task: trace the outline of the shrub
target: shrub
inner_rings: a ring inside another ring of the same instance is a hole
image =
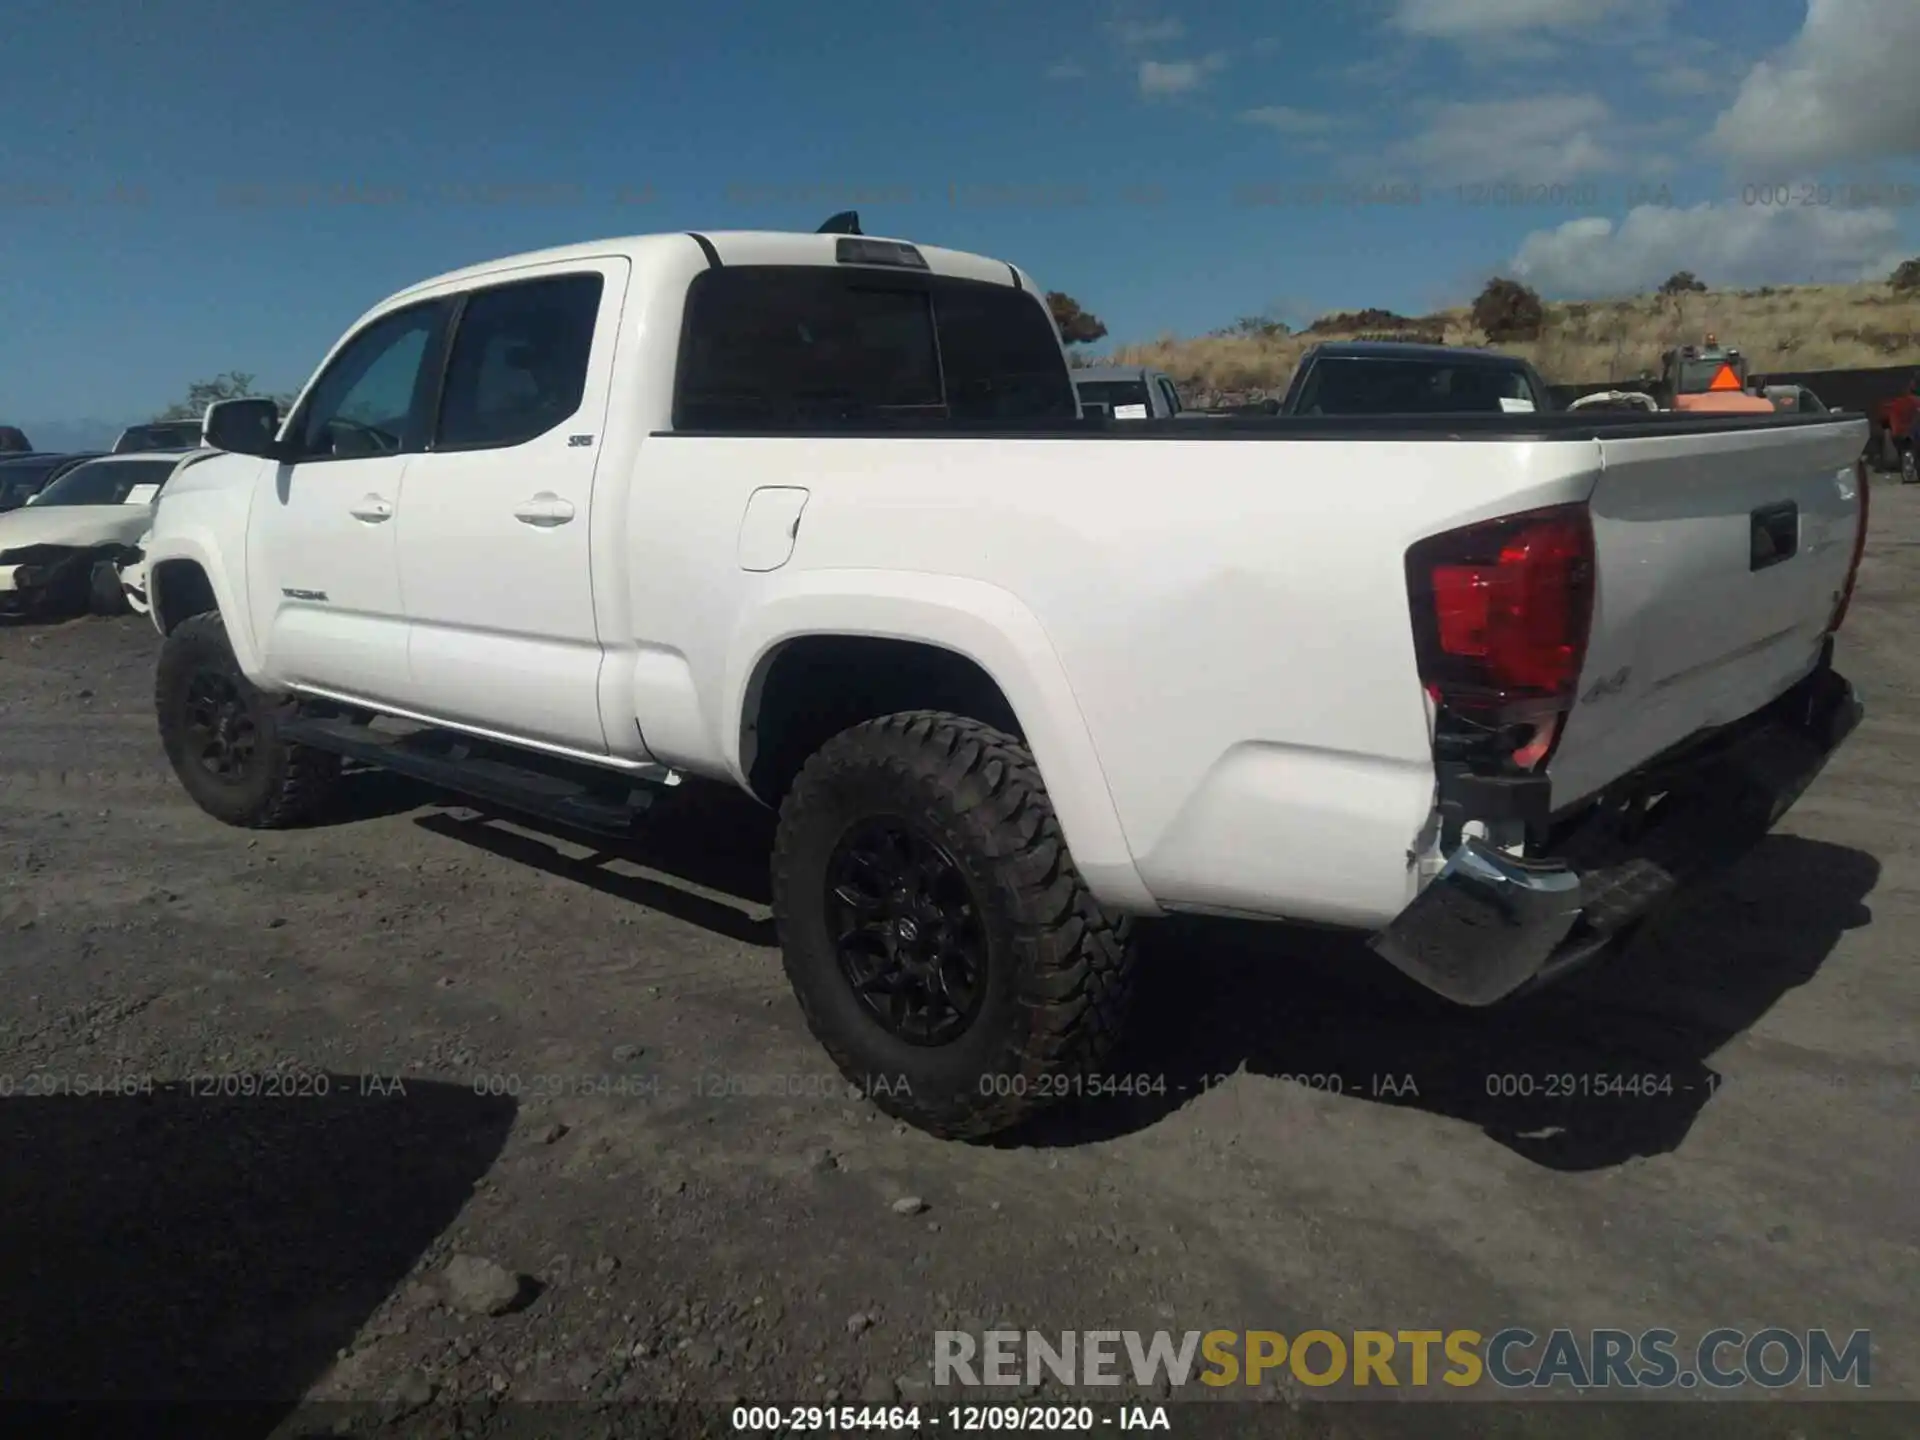
[[[1488,282],[1472,306],[1471,317],[1473,322],[1492,342],[1529,341],[1538,339],[1544,326],[1546,309],[1537,293],[1518,281],[1497,277]]]
[[[1242,316],[1224,329],[1213,332],[1216,337],[1242,337],[1258,339],[1275,339],[1285,337],[1291,333],[1290,327],[1282,321],[1265,315]]]
[[[1316,319],[1308,328],[1308,332],[1314,334],[1343,334],[1361,331],[1379,331],[1417,328],[1421,322],[1384,309],[1369,308],[1356,312],[1341,312]]]
[[[1907,292],[1920,291],[1920,256],[1906,260],[1899,264],[1889,278],[1890,287],[1897,292]]]

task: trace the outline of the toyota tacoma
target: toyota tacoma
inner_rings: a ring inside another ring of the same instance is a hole
[[[1014,265],[861,233],[645,235],[516,256],[429,279],[375,305],[336,344],[283,419],[269,399],[217,402],[203,421],[217,456],[174,478],[144,547],[161,742],[182,785],[205,812],[236,827],[294,826],[319,810],[345,759],[386,766],[558,827],[625,834],[662,785],[697,776],[738,786],[778,813],[771,891],[786,971],[810,1029],[852,1082],[897,1116],[945,1137],[996,1133],[1099,1070],[1123,1027],[1141,923],[1187,911],[1350,927],[1410,978],[1460,1005],[1491,1005],[1609,950],[1675,888],[1753,845],[1813,777],[1861,714],[1832,660],[1867,531],[1860,417],[1502,412],[1133,422],[1084,419],[1042,289]]]

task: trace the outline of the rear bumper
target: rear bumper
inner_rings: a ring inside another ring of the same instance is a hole
[[[1375,951],[1434,992],[1463,1005],[1483,1006],[1547,981],[1600,954],[1679,888],[1737,859],[1761,839],[1811,783],[1865,713],[1853,687],[1832,669],[1828,653],[1811,675],[1762,711],[1650,764],[1551,826],[1544,858],[1522,860],[1469,837],[1419,896],[1371,941]]]

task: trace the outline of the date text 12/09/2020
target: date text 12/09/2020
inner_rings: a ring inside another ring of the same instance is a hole
[[[879,1406],[735,1406],[730,1414],[731,1428],[738,1433],[845,1433],[851,1431],[936,1431],[1000,1433],[1015,1431],[1080,1433],[1104,1430],[1142,1430],[1169,1431],[1173,1428],[1164,1405],[1121,1404],[1110,1406],[1072,1405],[952,1405],[940,1408],[905,1405]]]

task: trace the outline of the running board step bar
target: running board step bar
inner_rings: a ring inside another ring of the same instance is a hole
[[[598,834],[628,837],[638,816],[652,805],[654,786],[678,780],[665,766],[651,766],[640,772],[607,772],[605,783],[591,784],[496,757],[487,743],[447,730],[425,730],[399,736],[339,718],[301,716],[282,722],[278,730],[284,739],[398,773],[480,802]]]

